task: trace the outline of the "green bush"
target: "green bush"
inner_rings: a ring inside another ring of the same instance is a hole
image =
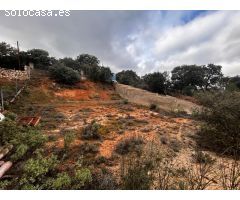
[[[25,162],[21,170],[20,178],[18,179],[15,187],[18,189],[52,189],[56,190],[71,189],[82,189],[86,184],[90,183],[92,179],[90,170],[77,165],[72,169],[74,173],[63,172],[59,172],[58,167],[59,161],[55,155],[43,156],[42,151],[37,151],[36,156],[31,158]]]
[[[60,63],[58,64],[56,64],[49,69],[51,77],[57,81],[58,82],[63,84],[67,84],[72,85],[80,81],[80,77],[79,73],[71,68],[65,66],[64,64]]]
[[[20,178],[19,183],[18,183],[21,189],[44,189],[44,183],[46,180],[47,174],[48,174],[52,171],[54,171],[58,163],[57,157],[53,155],[49,157],[43,157],[42,153],[41,152],[37,152],[37,154],[36,158],[33,157],[27,160],[23,166],[22,171],[21,177]]]
[[[75,133],[70,131],[65,133],[64,134],[64,147],[65,151],[69,150],[70,146],[76,137]]]
[[[16,121],[17,115],[15,113],[11,112],[7,112],[5,116],[6,118],[10,118],[9,119],[14,121],[15,119]]]
[[[191,96],[193,96],[195,89],[194,87],[189,85],[189,86],[184,87],[182,91],[184,95]]]
[[[84,186],[92,181],[92,176],[91,171],[87,168],[83,168],[76,170],[75,173],[73,180],[73,184],[74,184],[72,188],[73,189],[80,189]]]
[[[32,152],[36,149],[40,147],[47,141],[47,137],[46,137],[38,130],[34,128],[30,127],[25,127],[17,125],[17,123],[13,121],[9,120],[6,120],[0,123],[0,145],[2,146],[6,144],[12,144],[14,148],[13,149],[10,153],[11,153],[11,158],[15,161],[19,159],[23,158],[26,153],[31,151]]]
[[[199,99],[204,107],[200,113],[198,117],[206,122],[202,125],[198,135],[197,142],[200,146],[216,152],[230,154],[236,153],[236,151],[238,155],[240,152],[240,93],[236,92],[218,92],[214,93],[207,93],[203,96],[199,95]]]
[[[24,157],[24,156],[27,152],[29,149],[29,147],[28,146],[24,144],[20,144],[16,149],[16,151],[11,157],[12,160],[15,161],[16,161]]]
[[[56,178],[51,178],[51,179],[47,181],[46,186],[49,189],[59,190],[62,189],[67,189],[71,186],[72,180],[71,182],[71,177],[65,172],[61,172],[63,173],[58,173]]]

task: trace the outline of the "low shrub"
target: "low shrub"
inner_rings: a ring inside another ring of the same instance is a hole
[[[30,127],[24,127],[19,125],[15,122],[10,120],[6,120],[0,123],[0,145],[2,146],[8,144],[9,144],[13,145],[13,149],[10,153],[10,156],[13,161],[17,161],[18,159],[22,159],[27,152],[32,152],[43,145],[47,140],[47,137],[42,134],[38,129]]]
[[[123,155],[127,154],[131,152],[136,152],[134,153],[140,154],[142,152],[142,148],[144,143],[143,139],[139,137],[129,137],[131,138],[124,139],[119,142],[116,146],[115,150],[118,154]]]
[[[23,166],[21,175],[18,186],[21,187],[18,189],[43,189],[44,187],[44,183],[48,174],[55,169],[58,163],[57,157],[53,155],[49,157],[45,157],[39,152],[37,152],[37,154],[36,158],[33,157],[27,160]]]
[[[236,92],[216,92],[214,93],[207,93],[199,96],[199,100],[204,107],[199,114],[198,118],[203,120],[206,123],[203,123],[199,132],[197,139],[197,143],[200,147],[220,153],[231,154],[235,153],[239,154],[240,152],[240,93]]]
[[[71,131],[69,131],[65,133],[64,136],[64,147],[65,151],[69,150],[70,146],[75,139],[76,137],[75,133]]]
[[[93,174],[92,179],[93,179],[91,185],[90,184],[90,189],[99,190],[111,190],[118,189],[118,184],[116,178],[110,171],[105,168],[98,170]]]
[[[153,181],[153,177],[151,173],[148,172],[151,170],[151,163],[149,166],[149,161],[152,162],[148,159],[146,159],[141,157],[129,156],[131,157],[123,158],[125,157],[122,158],[121,167],[121,187],[122,189],[131,190],[146,190],[150,189],[151,186]]]
[[[173,139],[169,141],[169,145],[171,149],[175,152],[179,152],[182,148],[182,143],[177,139]]]
[[[197,151],[192,155],[194,162],[199,163],[204,163],[213,164],[215,161],[216,160],[212,158],[209,154],[205,153],[204,153],[201,151]]]
[[[80,150],[81,154],[95,154],[99,152],[99,144],[93,143],[95,144],[90,144],[86,142],[80,146]]]
[[[99,131],[101,127],[100,123],[99,125],[94,119],[90,124],[85,127],[82,132],[82,139],[88,139],[86,140],[95,139],[101,139],[101,135],[100,135]]]
[[[16,121],[17,115],[15,113],[11,112],[7,112],[5,115],[6,118],[10,118],[9,119],[14,121],[15,119]]]
[[[169,142],[167,137],[164,136],[160,138],[161,143],[164,144],[168,144]]]

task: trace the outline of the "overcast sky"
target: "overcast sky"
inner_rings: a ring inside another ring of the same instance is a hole
[[[170,71],[175,66],[185,64],[204,64],[213,63],[223,65],[223,71],[225,75],[235,75],[240,74],[240,11],[71,11],[70,17],[7,17],[0,13],[0,40],[15,45],[18,39],[21,49],[25,50],[35,48],[40,48],[49,51],[50,55],[58,58],[63,57],[75,57],[82,53],[87,53],[95,55],[100,59],[102,64],[108,66],[115,72],[125,69],[132,69],[141,75],[155,71]]]

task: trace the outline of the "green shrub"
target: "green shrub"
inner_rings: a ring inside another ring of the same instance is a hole
[[[6,118],[10,118],[9,119],[14,121],[15,119],[16,121],[17,115],[15,113],[11,112],[7,112],[5,115]]]
[[[58,161],[56,156],[52,155],[49,157],[43,157],[43,155],[39,152],[38,151],[36,158],[31,158],[27,160],[23,166],[22,171],[21,177],[20,178],[19,183],[18,183],[21,189],[31,189],[33,185],[34,186],[37,186],[37,188],[34,187],[33,189],[43,189],[44,185],[44,183],[46,180],[47,174],[51,172],[52,171],[54,171],[58,163]]]
[[[199,146],[214,151],[221,153],[231,154],[235,153],[239,154],[240,152],[240,93],[236,92],[218,92],[214,93],[208,93],[203,96],[200,95],[199,101],[205,106],[199,114],[199,118],[206,122],[202,125],[198,135],[197,142]]]
[[[56,80],[56,81],[60,83],[72,85],[80,81],[80,77],[79,73],[71,68],[65,66],[64,64],[60,63],[55,65],[50,68],[50,74],[52,78]]]
[[[10,184],[11,186],[11,181],[7,180],[0,180],[0,190],[8,189],[7,188]]]
[[[92,176],[91,171],[87,168],[83,168],[76,170],[75,173],[73,180],[73,184],[74,184],[72,188],[73,189],[80,189],[84,186],[92,181]]]
[[[1,146],[7,144],[12,144],[14,148],[13,149],[10,153],[12,154],[11,157],[14,161],[20,159],[28,152],[32,152],[43,145],[47,140],[47,138],[38,130],[34,128],[30,127],[23,127],[16,124],[16,122],[10,120],[6,120],[0,123],[0,144]]]
[[[75,133],[70,131],[69,131],[65,133],[64,134],[64,147],[65,151],[69,150],[70,146],[76,137]]]
[[[16,149],[16,151],[11,157],[12,160],[15,161],[16,161],[24,157],[24,156],[27,152],[29,149],[29,147],[28,146],[24,144],[20,144]]]
[[[72,183],[71,178],[66,172],[61,172],[63,173],[58,173],[56,178],[51,178],[51,179],[47,181],[46,186],[48,189],[52,189],[57,190],[66,189],[70,188],[71,184]]]
[[[189,86],[191,85],[184,87],[182,91],[184,95],[191,96],[193,96],[195,89],[195,87],[193,86]]]

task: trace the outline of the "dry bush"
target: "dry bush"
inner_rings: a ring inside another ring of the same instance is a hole
[[[197,163],[206,163],[213,164],[215,161],[215,159],[213,158],[208,154],[198,150],[191,156],[193,157],[193,161]]]
[[[90,144],[86,142],[84,143],[80,146],[80,150],[81,154],[95,154],[99,152],[99,144],[95,143],[94,144]]]
[[[174,152],[179,152],[182,148],[183,144],[182,146],[181,140],[180,142],[178,139],[172,139],[171,141],[170,139],[169,146]]]
[[[202,190],[206,189],[213,184],[216,184],[216,178],[213,166],[211,162],[203,162],[191,164],[188,168],[182,167],[179,168],[179,164],[174,156],[175,153],[164,148],[159,144],[152,142],[146,144],[141,155],[133,154],[129,154],[122,157],[121,168],[121,184],[123,189],[149,189],[170,190],[175,189],[198,190]]]
[[[174,165],[172,160],[170,159],[162,159],[161,162],[158,163],[156,173],[157,182],[156,183],[156,189],[165,190],[166,190],[174,188],[172,181],[172,177],[174,176]]]
[[[149,173],[150,167],[149,163],[144,159],[132,155],[126,158],[122,156],[121,169],[121,185],[122,189],[133,190],[145,190],[150,189],[153,180],[152,177],[151,173]]]
[[[101,125],[97,123],[97,122],[93,120],[90,124],[85,127],[82,132],[82,139],[89,139],[87,140],[94,139],[101,139],[101,135],[99,134],[99,130],[101,127]]]
[[[198,163],[200,164],[195,164],[190,166],[187,171],[186,176],[186,183],[184,187],[181,189],[196,190],[203,190],[205,189],[215,182],[214,170],[212,164],[206,163]]]
[[[116,178],[113,173],[106,168],[101,168],[103,169],[97,170],[92,174],[92,182],[90,186],[90,189],[99,190],[111,190],[118,189],[118,184]]]
[[[220,171],[219,180],[223,189],[228,190],[239,190],[240,188],[240,164],[238,160],[236,159],[234,159],[234,160],[229,163],[230,162],[225,162],[222,160],[220,164]]]
[[[117,144],[115,149],[116,153],[121,154],[119,155],[123,155],[134,152],[138,154],[141,154],[143,146],[144,143],[143,138],[139,137],[140,136],[134,137],[135,136],[128,138],[122,140]]]

